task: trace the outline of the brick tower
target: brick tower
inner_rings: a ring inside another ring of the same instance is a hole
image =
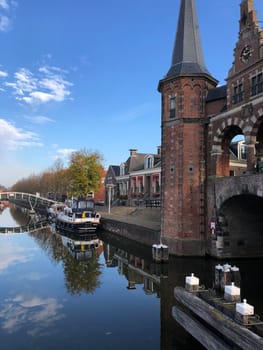
[[[210,74],[206,68],[204,63],[195,4],[195,0],[181,0],[181,4],[171,66],[166,76],[159,83],[158,89],[162,96],[162,200],[163,204],[161,228],[162,242],[168,245],[171,254],[178,255],[201,256],[205,254],[205,206],[204,197],[206,172],[205,163],[205,102],[208,90],[215,88],[218,82]]]

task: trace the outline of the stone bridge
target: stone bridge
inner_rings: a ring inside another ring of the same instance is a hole
[[[208,221],[207,225],[210,229],[208,240],[208,252],[212,255],[219,257],[263,256],[263,223],[262,219],[263,199],[263,174],[255,174],[253,175],[235,176],[231,177],[211,178],[209,180],[207,189]]]

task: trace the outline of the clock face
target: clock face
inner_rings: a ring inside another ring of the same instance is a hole
[[[241,52],[240,59],[241,57],[242,62],[247,63],[252,54],[252,50],[250,46],[245,46]]]

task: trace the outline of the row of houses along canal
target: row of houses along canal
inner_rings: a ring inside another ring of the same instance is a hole
[[[193,273],[200,279],[200,284],[212,289],[214,282],[214,273],[218,260],[202,258],[178,258],[171,256],[166,264],[156,264],[152,258],[151,248],[128,240],[101,230],[97,231],[98,239],[93,245],[78,241],[77,237],[70,237],[77,242],[74,248],[69,238],[55,231],[52,227],[16,234],[0,234],[1,254],[0,262],[1,284],[0,338],[4,350],[19,349],[67,349],[87,347],[94,349],[149,349],[203,349],[202,340],[204,335],[200,329],[195,334],[195,338],[176,321],[173,312],[179,304],[174,295],[175,287],[185,287],[185,278]],[[234,260],[226,261],[232,266],[237,265],[240,271],[241,299],[246,298],[248,303],[254,305],[256,314],[263,319],[262,284],[262,259],[246,259]],[[25,210],[11,205],[0,212],[0,226],[24,226],[31,219]],[[233,348],[233,344],[226,344],[224,348]],[[209,346],[219,346],[215,340],[214,345]]]

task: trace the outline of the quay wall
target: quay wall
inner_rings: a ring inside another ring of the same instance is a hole
[[[100,228],[104,230],[122,237],[144,244],[148,246],[152,246],[154,244],[158,244],[160,240],[160,231],[156,230],[136,224],[129,223],[109,218],[102,217],[101,220]]]

